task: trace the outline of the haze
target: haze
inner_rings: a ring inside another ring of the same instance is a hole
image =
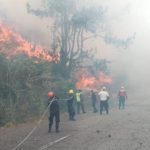
[[[132,44],[126,49],[116,48],[112,45],[107,44],[103,42],[103,40],[98,39],[95,41],[88,41],[89,45],[87,46],[93,45],[99,50],[100,58],[109,58],[112,62],[111,66],[113,75],[120,74],[126,74],[129,82],[132,87],[148,92],[144,87],[148,86],[150,81],[149,77],[150,75],[149,67],[150,59],[149,60],[150,53],[149,49],[150,45],[149,39],[150,39],[150,8],[149,10],[150,1],[146,0],[140,1],[142,0],[126,0],[122,1],[118,0],[92,0],[94,1],[86,0],[82,0],[82,2],[78,1],[79,3],[85,7],[92,5],[98,5],[96,4],[102,5],[105,9],[107,13],[107,20],[104,20],[107,22],[108,28],[115,37],[121,38],[125,38],[135,33],[136,35],[134,40]],[[26,9],[26,2],[30,2],[32,6],[36,7],[40,4],[40,0],[12,0],[14,1],[8,0],[0,0],[1,10],[9,19],[12,24],[18,26],[18,30],[21,32],[26,31],[26,33],[32,33],[33,30],[35,34],[30,35],[31,40],[38,36],[37,42],[42,42],[40,43],[49,45],[50,39],[50,27],[47,19],[42,20],[34,16],[27,14]],[[44,39],[42,41],[39,39]]]

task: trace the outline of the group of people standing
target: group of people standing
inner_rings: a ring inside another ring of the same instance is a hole
[[[86,113],[84,108],[83,99],[82,90],[77,90],[76,94],[71,88],[68,93],[68,97],[66,98],[68,111],[69,116],[69,120],[74,121],[75,121],[75,115],[76,113],[74,105],[74,104],[76,100],[77,108],[77,113],[80,114],[80,108],[82,111],[82,113]],[[50,133],[52,128],[54,117],[55,119],[55,124],[56,132],[59,132],[60,113],[59,103],[59,99],[54,92],[48,92],[48,98],[49,114],[49,131]]]
[[[68,93],[69,93],[67,100],[67,105],[69,117],[69,120],[75,121],[75,104],[74,104],[76,101],[77,109],[77,114],[80,114],[80,108],[82,111],[82,113],[86,113],[84,107],[84,102],[83,104],[84,98],[83,100],[82,90],[77,90],[77,91],[75,94],[74,92],[71,88]]]
[[[110,97],[108,91],[107,92],[106,87],[103,87],[102,89],[98,94],[100,102],[100,114],[101,116],[104,108],[106,112],[107,115],[109,112],[109,108],[108,101]],[[118,93],[117,97],[118,99],[118,108],[121,109],[121,108],[124,109],[125,107],[125,101],[127,98],[127,93],[124,87],[122,86]],[[96,113],[98,111],[96,106],[97,102],[97,100],[96,91],[95,93],[92,89],[91,91],[91,97],[93,109],[93,112]]]
[[[86,113],[85,111],[84,104],[84,100],[82,92],[82,90],[77,90],[76,94],[75,92],[74,94],[74,90],[70,89],[68,93],[68,97],[66,98],[68,111],[69,120],[74,121],[75,121],[75,116],[76,114],[75,107],[74,103],[76,102],[77,110],[77,114],[80,114],[80,108],[82,111],[82,113]],[[49,131],[50,133],[52,128],[54,117],[55,119],[55,124],[56,132],[60,132],[59,131],[60,113],[59,102],[58,103],[59,99],[53,92],[48,92],[48,96],[49,114]],[[99,99],[100,103],[100,115],[102,115],[104,108],[106,112],[106,114],[109,114],[109,107],[108,103],[109,99],[110,98],[109,93],[106,88],[107,87],[102,87],[102,89],[98,94]],[[118,93],[117,98],[118,96],[118,105],[119,109],[124,109],[125,107],[125,101],[127,98],[127,94],[125,88],[122,86]],[[97,96],[96,92],[93,91],[95,90],[91,90],[91,99],[93,110],[94,113],[98,112],[97,105]]]

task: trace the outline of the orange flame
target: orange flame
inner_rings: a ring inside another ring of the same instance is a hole
[[[81,89],[88,89],[86,88],[94,89],[98,88],[106,84],[111,84],[112,82],[112,78],[110,76],[103,74],[105,73],[100,73],[98,78],[91,76],[85,76],[83,75],[80,80],[80,82],[79,80],[76,84],[76,88]]]
[[[46,47],[43,47],[39,45],[36,45],[32,44],[26,40],[19,34],[16,32],[15,32],[10,28],[6,26],[2,23],[0,21],[0,52],[3,53],[9,58],[13,56],[15,56],[19,54],[24,54],[28,56],[30,58],[36,58],[51,62],[56,62],[57,64],[60,60],[60,54],[56,54],[54,55],[50,54]]]

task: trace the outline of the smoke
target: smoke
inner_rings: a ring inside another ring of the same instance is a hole
[[[87,48],[91,47],[99,51],[97,57],[102,58],[107,58],[111,60],[111,68],[113,76],[126,76],[125,81],[121,82],[129,87],[132,87],[135,91],[141,93],[141,92],[150,93],[147,89],[150,82],[150,74],[149,65],[150,61],[149,57],[150,55],[149,44],[150,34],[149,36],[150,28],[150,11],[149,7],[150,3],[148,0],[139,1],[133,2],[135,1],[127,0],[122,1],[120,0],[106,0],[108,1],[100,0],[92,0],[94,1],[87,0],[78,1],[79,5],[89,6],[101,5],[107,10],[107,20],[106,18],[107,26],[104,27],[110,33],[108,37],[105,37],[105,41],[100,41],[97,36],[96,39],[88,40],[87,43]],[[26,3],[29,2],[34,8],[40,6],[41,0],[13,0],[13,2],[9,0],[0,0],[0,4],[1,6],[0,10],[0,14],[5,20],[9,20],[9,23],[25,36],[30,40],[34,42],[38,42],[40,44],[44,44],[49,46],[51,29],[50,24],[50,20],[46,19],[41,20],[41,19],[35,16],[28,14],[26,8]],[[113,44],[117,47],[114,47],[110,44]]]
[[[105,42],[109,44],[111,44],[118,48],[121,48],[119,47],[126,49],[132,44],[134,39],[135,39],[135,32],[132,36],[128,37],[125,39],[116,38],[110,35],[106,35],[104,38]]]
[[[148,69],[150,61],[149,57],[150,55],[149,45],[149,41],[150,35],[149,36],[150,26],[150,20],[149,22],[150,12],[148,5],[149,6],[150,2],[147,0],[140,1],[136,1],[136,2],[127,0],[123,1],[116,0],[116,1],[111,0],[107,1],[100,1],[96,0],[93,2],[98,3],[102,3],[107,7],[107,11],[108,19],[107,18],[108,27],[107,25],[108,30],[108,34],[110,29],[111,30],[115,38],[111,38],[111,36],[107,36],[110,37],[105,39],[109,43],[113,43],[115,44],[117,48],[110,46],[107,45],[102,47],[103,51],[100,54],[104,53],[109,52],[109,57],[112,61],[111,67],[112,69],[112,74],[117,77],[122,76],[122,82],[120,82],[120,87],[122,83],[126,85],[125,86],[131,89],[138,95],[149,96],[149,92],[147,88],[149,86],[150,80],[150,70]],[[126,49],[123,49],[119,46],[123,44]],[[130,37],[129,38],[132,42],[130,43],[126,37]],[[125,39],[123,40],[118,40],[118,38],[121,39]],[[135,35],[134,33],[136,33],[136,37]]]
[[[33,15],[28,14],[26,8],[26,2],[27,4],[28,0],[13,0],[13,2],[12,2],[9,0],[0,0],[1,7],[0,10],[0,18],[12,27],[19,32],[26,38],[30,40],[31,42],[41,44],[48,46],[51,46],[49,45],[50,41],[50,35],[51,31],[49,27],[48,26],[50,21],[48,19],[44,19],[42,20],[39,18]],[[40,1],[36,1],[36,3],[35,4],[35,0],[30,0],[31,4],[36,7],[40,6]]]

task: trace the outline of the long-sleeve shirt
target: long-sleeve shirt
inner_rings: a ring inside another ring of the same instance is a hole
[[[109,96],[108,92],[106,91],[100,91],[98,94],[100,98],[101,101],[105,101],[108,100]]]
[[[125,97],[127,100],[127,94],[125,90],[120,90],[118,93],[118,97]]]
[[[95,102],[97,101],[97,98],[95,93],[93,91],[91,94],[91,100]]]
[[[74,101],[75,98],[73,94],[70,94],[68,97],[67,102],[68,104],[73,105]]]
[[[49,98],[48,103],[49,104],[51,105],[49,107],[50,113],[54,113],[59,112],[59,107],[58,98],[56,97],[52,97],[54,98]]]

